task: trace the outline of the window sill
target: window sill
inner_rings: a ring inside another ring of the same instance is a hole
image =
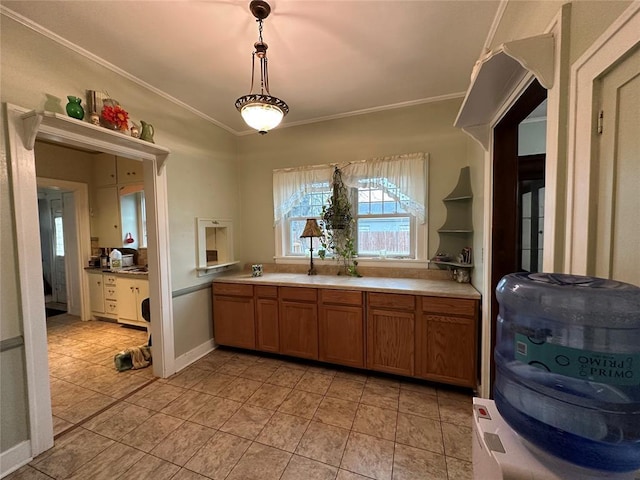
[[[363,267],[401,268],[409,268],[424,269],[429,267],[429,260],[411,259],[395,258],[387,257],[389,258],[357,257],[358,266]],[[275,264],[304,265],[308,265],[310,260],[308,256],[279,256],[281,257],[274,257]],[[328,258],[323,260],[314,254],[314,265],[335,265],[336,261],[332,258]]]

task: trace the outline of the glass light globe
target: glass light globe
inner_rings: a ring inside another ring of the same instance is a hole
[[[278,126],[284,117],[284,113],[277,107],[273,105],[261,103],[250,103],[241,108],[241,114],[245,122],[252,128],[257,130],[261,133],[265,133],[270,130]]]

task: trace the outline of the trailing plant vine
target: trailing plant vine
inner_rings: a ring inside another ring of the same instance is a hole
[[[319,252],[320,258],[325,259],[328,252],[333,253],[334,258],[340,263],[342,268],[338,273],[357,277],[361,276],[357,270],[357,254],[353,232],[354,219],[352,213],[352,207],[349,194],[349,190],[342,180],[342,171],[336,167],[332,178],[332,194],[328,200],[328,205],[323,206],[320,224],[325,235],[319,238],[322,248]]]

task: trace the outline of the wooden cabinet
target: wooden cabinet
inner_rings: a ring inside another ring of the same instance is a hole
[[[253,285],[213,283],[213,309],[214,339],[217,344],[252,349],[256,349],[256,337]]]
[[[363,293],[358,291],[334,290],[324,289],[319,291],[319,359],[323,361],[355,367],[364,368],[365,364],[363,300]]]
[[[402,375],[413,376],[414,372],[415,300],[414,295],[368,293],[367,340],[367,368],[375,370]]]
[[[426,379],[475,388],[477,376],[477,326],[478,306],[475,300],[448,298],[422,297],[421,313],[418,319],[416,327],[416,375]]]
[[[149,297],[148,279],[144,279],[120,277],[117,282],[118,316],[118,322],[140,326],[147,328],[148,324],[142,316],[142,311],[141,306],[143,300]]]
[[[213,286],[214,298],[214,336],[218,344],[289,355],[359,368],[363,368],[473,388],[477,386],[478,300],[463,298],[448,298],[406,294],[367,292],[326,288],[296,287],[215,282]]]
[[[318,359],[318,324],[317,301],[317,290],[313,288],[295,287],[279,287],[279,329],[280,353],[286,354],[298,357],[313,359]]]
[[[121,225],[118,188],[114,186],[112,187],[103,187],[95,189],[92,196],[91,220],[92,226],[92,236],[98,237],[100,245],[116,247],[123,245],[123,236],[121,230]]]
[[[277,287],[273,286],[255,286],[254,290],[255,294],[255,314],[256,336],[256,349],[269,352],[279,353],[279,333],[278,302]]]
[[[116,163],[117,179],[118,184],[123,184],[140,183],[144,182],[143,162],[127,158],[117,157]]]

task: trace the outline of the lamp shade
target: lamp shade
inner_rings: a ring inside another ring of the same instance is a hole
[[[307,219],[306,222],[305,227],[302,234],[301,234],[300,238],[313,237],[322,237],[322,232],[318,224],[316,219]]]
[[[284,116],[284,112],[276,106],[264,103],[255,102],[247,104],[241,108],[241,115],[248,126],[260,132],[266,132],[278,126]]]

